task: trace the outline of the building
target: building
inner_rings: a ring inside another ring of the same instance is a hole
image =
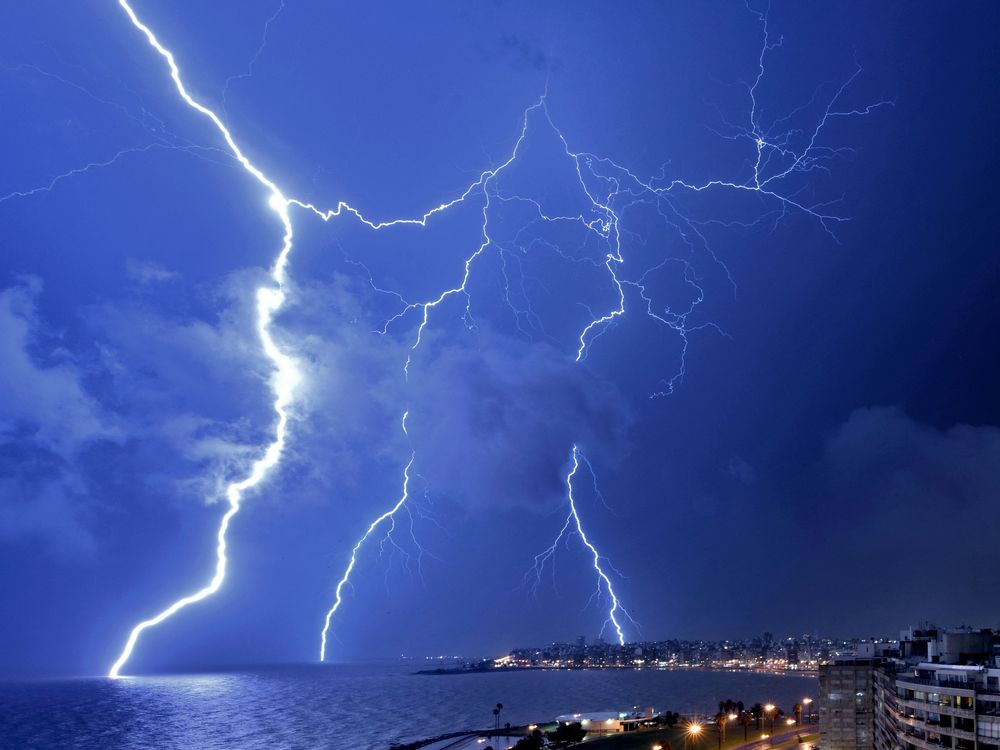
[[[655,725],[655,713],[653,708],[649,707],[642,711],[616,712],[618,711],[577,713],[557,716],[555,722],[569,724],[578,723],[591,734],[604,734],[637,731],[640,727]]]
[[[876,659],[864,655],[854,658],[840,658],[829,664],[821,665],[819,672],[819,707],[820,747],[824,750],[872,750],[874,725],[873,683]]]
[[[826,750],[1000,750],[1000,655],[996,635],[993,630],[965,628],[945,629],[925,625],[903,631],[898,642],[860,645],[854,658],[844,657],[820,668],[820,746]]]
[[[876,708],[875,719],[875,750],[1000,750],[1000,657],[995,650],[995,633],[990,630],[964,628],[942,629],[926,627],[905,630],[901,635],[897,657],[887,659],[876,669],[874,685]]]

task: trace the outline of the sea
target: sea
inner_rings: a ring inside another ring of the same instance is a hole
[[[773,702],[787,711],[804,696],[816,696],[817,680],[811,676],[692,670],[541,670],[418,676],[412,663],[394,664],[297,665],[205,674],[133,677],[117,680],[94,678],[0,682],[0,749],[103,750],[388,750],[394,744],[414,741],[456,731],[491,727],[495,705],[502,704],[501,722],[516,725],[548,721],[561,714],[651,707],[692,715],[714,713],[719,700],[741,700],[746,704]]]

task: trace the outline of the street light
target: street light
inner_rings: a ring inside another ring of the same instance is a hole
[[[805,697],[802,699],[802,703],[806,708],[807,716],[807,720],[811,720],[812,713],[811,712],[811,704],[813,703],[813,699],[809,697]]]
[[[769,703],[764,706],[764,711],[768,718],[770,729],[773,730],[773,715],[775,711],[776,707],[774,704]]]
[[[689,723],[686,727],[686,731],[688,742],[688,746],[689,750],[693,747],[696,740],[700,735],[702,731],[702,725],[699,723]]]

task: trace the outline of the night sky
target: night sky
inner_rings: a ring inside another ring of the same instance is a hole
[[[668,210],[638,203],[622,220],[623,278],[643,278],[652,309],[690,309],[687,339],[649,317],[637,287],[626,287],[626,313],[592,337],[583,362],[575,362],[581,329],[618,305],[599,241],[578,226],[534,222],[524,195],[558,215],[586,211],[580,184],[555,130],[535,111],[514,167],[493,185],[491,245],[473,265],[467,291],[435,307],[404,379],[420,311],[383,326],[409,302],[425,302],[461,282],[464,261],[481,243],[482,193],[427,224],[374,232],[347,216],[326,222],[297,210],[288,303],[275,322],[274,338],[302,369],[285,456],[232,522],[229,572],[221,591],[144,634],[129,668],[152,671],[316,659],[323,619],[356,538],[396,501],[412,450],[411,499],[390,540],[365,545],[333,626],[332,660],[446,653],[476,655],[599,633],[607,605],[588,601],[597,583],[585,549],[571,539],[534,588],[526,574],[566,519],[565,479],[574,442],[592,463],[600,492],[580,473],[576,502],[589,537],[617,570],[615,589],[638,623],[626,637],[746,637],[760,632],[889,635],[914,621],[1000,626],[1000,348],[1000,263],[996,201],[1000,7],[994,3],[773,3],[765,74],[756,90],[758,117],[800,148],[837,88],[861,68],[837,107],[873,111],[829,123],[814,168],[788,177],[785,194],[850,220],[829,223],[746,190],[679,191]],[[274,434],[270,372],[254,326],[254,299],[280,246],[281,228],[262,188],[234,163],[216,129],[179,99],[164,64],[114,1],[39,1],[0,9],[0,353],[0,674],[98,674],[108,669],[133,625],[208,582],[226,483],[240,478]],[[289,195],[327,208],[344,199],[377,220],[424,214],[509,158],[527,109],[547,90],[547,112],[572,149],[608,158],[644,180],[751,181],[756,148],[745,133],[763,40],[760,16],[740,3],[326,3],[298,0],[208,3],[135,0],[135,9],[175,54],[191,94],[223,116],[243,150]]]

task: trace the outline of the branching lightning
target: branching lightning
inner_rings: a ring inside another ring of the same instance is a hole
[[[469,284],[478,262],[491,251],[500,259],[505,288],[504,299],[521,334],[542,330],[525,286],[519,259],[533,246],[496,242],[490,229],[491,210],[499,205],[518,203],[530,206],[537,223],[578,225],[601,246],[601,258],[576,258],[550,242],[537,243],[566,261],[588,263],[606,273],[613,299],[607,309],[590,311],[572,345],[571,359],[582,364],[598,339],[614,327],[632,305],[680,338],[679,364],[650,397],[672,394],[685,377],[689,334],[708,329],[726,335],[715,323],[698,320],[694,314],[706,295],[692,258],[700,251],[723,270],[732,285],[728,270],[713,252],[702,229],[706,223],[689,218],[678,205],[678,198],[719,190],[755,196],[770,208],[749,225],[771,220],[776,225],[793,212],[809,217],[835,240],[835,225],[848,220],[831,209],[831,202],[808,202],[790,178],[817,170],[827,171],[831,163],[852,150],[823,144],[824,130],[833,119],[865,116],[893,102],[885,100],[859,107],[844,106],[841,100],[863,70],[860,66],[825,98],[821,87],[809,103],[765,124],[757,100],[769,55],[782,46],[783,39],[772,40],[767,13],[748,8],[761,24],[762,41],[754,80],[746,85],[747,109],[744,122],[723,122],[720,137],[748,145],[749,172],[698,182],[660,175],[645,179],[609,158],[574,149],[550,113],[546,92],[522,112],[519,132],[507,159],[484,171],[458,195],[415,217],[373,219],[344,200],[325,210],[308,201],[288,196],[241,151],[222,117],[190,95],[174,57],[125,0],[117,1],[131,23],[166,64],[174,87],[186,106],[208,119],[226,144],[225,150],[160,138],[145,146],[124,149],[109,159],[69,170],[41,186],[0,196],[0,202],[51,190],[62,180],[111,165],[129,154],[157,149],[223,153],[266,189],[269,206],[280,222],[284,236],[270,273],[272,284],[256,289],[256,326],[261,346],[274,371],[271,382],[276,419],[273,437],[243,478],[226,486],[227,507],[216,534],[216,567],[208,584],[134,627],[108,676],[119,677],[143,632],[218,591],[227,575],[227,533],[247,491],[260,484],[279,463],[286,443],[291,405],[301,376],[294,359],[277,347],[270,324],[286,301],[287,267],[293,246],[292,207],[327,222],[341,218],[355,220],[372,231],[403,227],[426,228],[432,221],[460,205],[473,202],[481,211],[480,234],[450,281],[423,301],[410,302],[398,291],[379,287],[368,272],[371,287],[395,298],[401,306],[377,332],[384,335],[411,319],[415,324],[402,374],[409,379],[414,355],[423,342],[432,314],[452,298],[465,298],[464,321],[474,328]],[[550,128],[571,166],[586,209],[571,215],[549,213],[538,198],[504,191],[499,178],[516,163],[533,127]],[[572,467],[565,477],[569,513],[553,544],[535,558],[533,570],[538,580],[546,564],[552,565],[559,544],[577,535],[590,553],[598,582],[594,596],[611,602],[604,628],[612,627],[620,644],[625,642],[623,623],[636,625],[620,601],[606,569],[616,572],[585,533],[574,495],[574,479],[585,462],[596,484],[596,474],[576,444],[572,445]],[[665,255],[647,268],[626,269],[628,229],[622,225],[628,211],[639,204],[653,207],[667,228],[679,238],[684,253]],[[325,660],[332,619],[339,609],[362,547],[378,531],[388,528],[381,542],[391,541],[397,513],[407,507],[416,448],[411,446],[398,501],[373,520],[353,547],[327,613],[321,635],[320,660]],[[656,304],[649,288],[652,273],[675,266],[691,293],[691,301],[677,309]],[[260,44],[245,73],[226,80],[222,109],[231,82],[252,76],[254,65],[266,45],[268,28],[286,6],[282,0],[266,24]],[[793,128],[789,122],[817,104],[824,102],[809,129]],[[513,273],[520,273],[520,289],[511,290]],[[116,106],[71,83],[65,81],[100,102]],[[402,429],[408,440],[407,411],[402,416]],[[126,111],[126,115],[145,127],[145,120]]]
[[[866,115],[893,102],[883,100],[859,109],[837,109],[838,102],[861,72],[860,65],[836,90],[815,123],[803,147],[792,146],[794,131],[780,129],[800,108],[764,127],[758,110],[757,93],[765,74],[767,54],[781,46],[782,40],[771,42],[767,13],[747,7],[761,21],[762,41],[756,77],[747,88],[749,107],[746,125],[726,124],[731,132],[723,137],[749,142],[753,150],[752,175],[744,180],[712,179],[701,183],[677,179],[644,180],[612,159],[573,149],[549,113],[547,93],[523,112],[520,131],[508,158],[497,167],[484,171],[460,194],[417,217],[374,220],[344,201],[326,212],[309,203],[292,202],[327,221],[348,214],[372,230],[409,225],[424,227],[437,215],[476,197],[482,201],[481,241],[463,261],[458,284],[423,302],[408,303],[398,291],[379,288],[368,277],[375,290],[396,296],[404,306],[383,325],[382,334],[413,311],[417,314],[417,326],[403,370],[409,378],[413,352],[419,348],[432,311],[453,296],[465,296],[465,325],[473,326],[468,286],[474,263],[492,248],[499,253],[507,286],[506,300],[520,331],[522,316],[530,318],[531,310],[518,310],[511,301],[504,249],[494,244],[489,226],[492,201],[522,201],[534,206],[539,222],[573,222],[594,235],[607,249],[601,265],[606,269],[618,303],[593,317],[580,331],[574,361],[582,363],[594,341],[626,313],[627,289],[634,290],[647,317],[678,334],[681,344],[678,368],[650,398],[671,395],[685,376],[690,333],[705,330],[727,335],[715,322],[689,322],[706,295],[690,258],[670,256],[630,277],[623,274],[622,212],[639,202],[653,205],[667,226],[675,230],[690,251],[698,244],[734,283],[727,267],[716,256],[697,223],[682,213],[673,199],[676,194],[724,190],[754,194],[777,205],[777,211],[762,215],[761,220],[772,214],[776,223],[793,211],[815,219],[829,236],[836,240],[832,226],[847,219],[831,211],[825,202],[807,203],[787,181],[794,174],[827,169],[827,163],[850,150],[818,145],[820,134],[832,118]],[[589,203],[590,215],[549,215],[538,200],[526,196],[505,194],[497,185],[500,175],[515,163],[528,134],[532,116],[539,116],[557,137],[574,168],[579,188]],[[625,638],[617,613],[626,614],[601,563],[603,559],[585,535],[572,494],[572,481],[582,456],[574,444],[573,467],[567,479],[570,513],[554,544],[535,560],[535,573],[551,557],[572,525],[593,555],[598,578],[597,598],[605,586],[611,607],[605,625],[611,623],[620,642]],[[656,309],[646,286],[649,275],[670,263],[680,266],[684,281],[694,292],[692,300],[684,309]],[[323,633],[324,647],[329,621],[328,616]],[[568,257],[557,248],[552,249],[563,258]]]
[[[388,522],[390,527],[385,536],[389,538],[395,527],[395,516],[405,505],[409,497],[409,486],[411,478],[411,472],[415,459],[415,452],[411,451],[410,458],[404,469],[403,476],[402,493],[396,503],[389,509],[373,520],[351,550],[348,564],[336,586],[334,603],[327,612],[324,622],[324,626],[321,634],[320,661],[325,661],[328,635],[333,617],[343,602],[342,596],[344,587],[348,584],[351,574],[356,566],[358,553],[365,543],[384,523]],[[409,412],[405,412],[402,419],[402,431],[408,435],[406,422]]]
[[[617,573],[606,558],[602,556],[586,534],[579,514],[574,495],[573,481],[579,470],[581,461],[585,463],[592,476],[596,492],[596,476],[592,467],[577,445],[572,446],[572,466],[565,478],[567,498],[569,510],[564,523],[553,543],[542,552],[535,556],[531,572],[534,576],[536,585],[540,580],[546,564],[551,564],[559,545],[574,535],[578,536],[592,557],[592,563],[597,576],[597,587],[590,601],[598,600],[606,595],[610,602],[610,608],[601,630],[602,636],[608,625],[612,627],[620,646],[625,644],[625,636],[620,619],[622,615],[634,628],[635,622],[618,598],[611,580],[603,567],[607,567]]]

